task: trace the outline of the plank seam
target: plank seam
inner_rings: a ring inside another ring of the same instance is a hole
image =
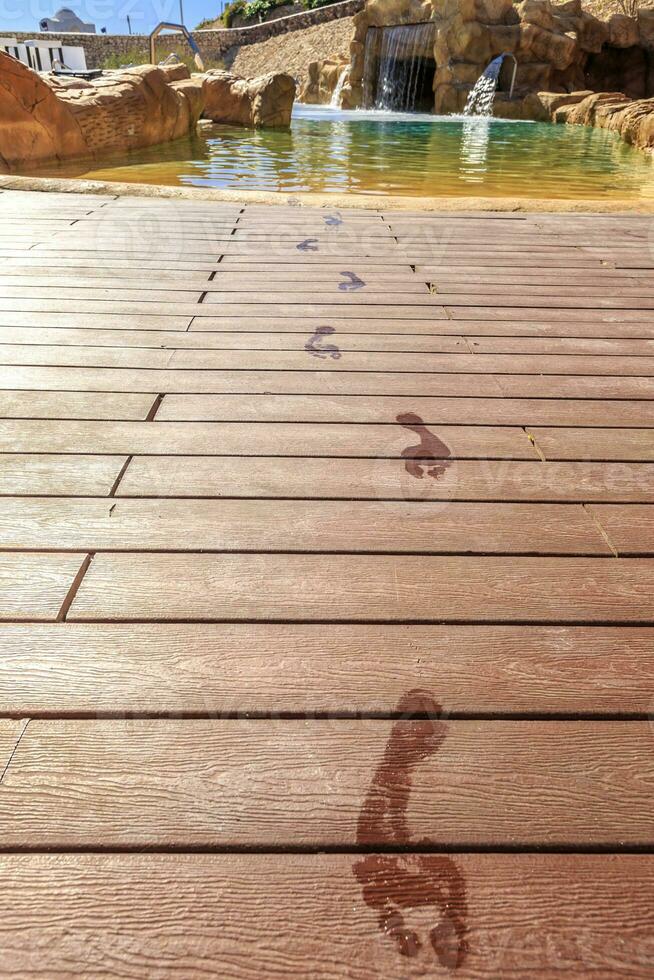
[[[620,557],[618,549],[616,548],[598,516],[589,503],[583,503],[582,506],[584,510],[588,515],[598,530],[604,540],[613,553],[614,557]]]
[[[118,488],[133,457],[132,455],[128,455],[125,461],[121,467],[113,484],[108,494],[109,497],[115,497]]]
[[[62,605],[56,618],[56,622],[65,622],[69,610],[83,580],[94,557],[94,552],[86,554],[62,604]]]
[[[165,396],[165,392],[157,394],[151,407],[144,421],[149,422],[153,421]]]
[[[0,775],[0,783],[1,785],[13,761],[15,755],[22,739],[32,718],[27,718],[17,737],[16,741],[5,766]]]
[[[534,435],[529,430],[526,426],[523,426],[523,430],[538,456],[543,463],[547,461],[544,453],[540,447]]]

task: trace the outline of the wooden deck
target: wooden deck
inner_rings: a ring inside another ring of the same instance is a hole
[[[651,977],[654,970],[654,629],[654,241],[651,218],[619,215],[345,212],[7,191],[0,194],[0,964],[2,977],[364,980],[413,977]]]

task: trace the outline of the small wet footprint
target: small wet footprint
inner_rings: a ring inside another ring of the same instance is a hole
[[[396,421],[406,428],[414,432],[421,439],[418,445],[410,446],[403,450],[401,455],[405,460],[406,471],[415,478],[422,479],[425,474],[435,479],[443,475],[451,462],[448,458],[452,455],[449,447],[437,436],[428,430],[423,419],[413,413],[403,413],[396,416]],[[434,466],[425,464],[424,460],[439,460]]]
[[[366,283],[355,274],[354,272],[344,271],[339,274],[344,277],[347,277],[348,281],[337,284],[340,291],[354,291],[365,287]]]
[[[319,250],[318,245],[318,238],[308,238],[296,245],[297,250],[304,252],[314,251],[314,252]]]
[[[323,359],[329,357],[333,359],[339,359],[342,355],[339,347],[333,344],[322,344],[322,338],[335,334],[335,328],[328,326],[317,327],[315,332],[305,345],[305,350],[309,352],[312,356],[318,357]]]

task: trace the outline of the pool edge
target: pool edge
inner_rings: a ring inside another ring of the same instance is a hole
[[[303,206],[333,208],[355,208],[365,210],[424,211],[498,211],[610,213],[621,212],[654,213],[654,198],[632,199],[590,199],[579,200],[462,196],[421,197],[347,193],[327,193],[309,192],[290,194],[286,192],[224,190],[213,188],[192,188],[162,185],[64,178],[24,176],[5,174],[0,176],[0,190],[18,190],[65,193],[75,193],[169,199],[196,200],[232,203]]]

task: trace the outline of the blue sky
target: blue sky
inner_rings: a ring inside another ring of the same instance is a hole
[[[39,20],[46,16],[51,16],[62,6],[68,6],[85,21],[94,22],[99,33],[101,27],[106,27],[109,33],[128,33],[126,16],[130,15],[133,33],[147,33],[161,20],[179,21],[179,0],[0,0],[0,34],[4,36],[14,31],[38,31]],[[185,25],[192,28],[204,18],[216,16],[220,11],[222,4],[221,0],[182,0]]]

